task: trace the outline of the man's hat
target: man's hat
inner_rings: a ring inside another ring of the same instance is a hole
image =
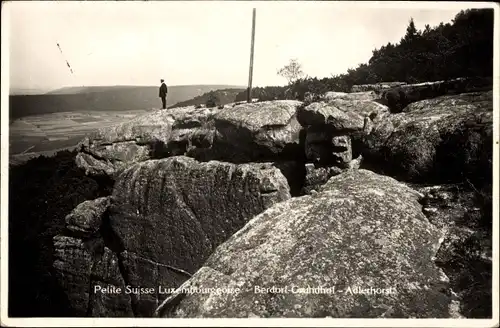
[[[164,79],[161,79],[161,82],[164,82]]]

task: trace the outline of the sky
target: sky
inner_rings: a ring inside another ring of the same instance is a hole
[[[249,72],[252,8],[256,8],[256,24],[253,81],[253,86],[284,85],[287,80],[277,75],[277,70],[287,64],[290,59],[297,59],[306,74],[320,78],[342,73],[370,59],[372,50],[390,42],[398,42],[404,34],[410,18],[414,19],[417,29],[423,29],[426,23],[432,26],[451,21],[460,10],[471,7],[471,3],[462,2],[441,4],[424,2],[410,5],[398,3],[380,4],[368,2],[263,1],[255,2],[223,1],[106,1],[91,2],[69,1],[15,1],[2,5],[2,24],[8,24],[10,31],[9,47],[10,90],[31,89],[46,91],[68,86],[115,85],[157,85],[162,77],[168,85],[211,84],[247,85]],[[67,60],[74,73],[66,65]]]

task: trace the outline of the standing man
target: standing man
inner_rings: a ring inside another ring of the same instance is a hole
[[[161,79],[161,85],[159,89],[159,96],[162,100],[162,109],[166,109],[166,99],[168,91],[167,85],[165,84],[163,79]]]

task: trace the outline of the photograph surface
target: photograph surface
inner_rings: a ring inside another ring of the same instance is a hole
[[[2,52],[2,322],[11,325],[22,319],[79,320],[109,318],[140,326],[146,317],[158,324],[187,324],[177,319],[217,319],[217,326],[238,318],[269,326],[268,318],[321,320],[317,324],[334,326],[337,319],[409,319],[409,326],[418,326],[418,319],[483,320],[488,324],[498,320],[497,244],[498,198],[498,92],[498,49],[495,41],[498,7],[493,4],[407,2],[225,1],[11,1],[2,4]]]

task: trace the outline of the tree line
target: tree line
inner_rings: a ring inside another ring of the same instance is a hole
[[[289,84],[285,86],[256,87],[252,91],[252,98],[257,98],[262,101],[270,100],[291,99],[303,100],[306,92],[321,94],[328,91],[350,92],[353,85],[378,83],[383,82],[396,82],[417,83],[431,81],[447,80],[460,77],[491,77],[493,72],[493,29],[494,13],[493,9],[470,9],[460,11],[454,18],[451,23],[441,23],[433,28],[428,25],[422,30],[417,30],[413,18],[410,19],[406,32],[399,42],[394,44],[390,42],[372,51],[372,56],[368,62],[359,65],[355,68],[348,69],[346,73],[320,79],[308,77],[300,77],[301,73],[296,61],[292,60],[289,66],[290,70],[280,69],[277,73],[289,79]],[[237,94],[235,101],[245,101],[247,90]]]

